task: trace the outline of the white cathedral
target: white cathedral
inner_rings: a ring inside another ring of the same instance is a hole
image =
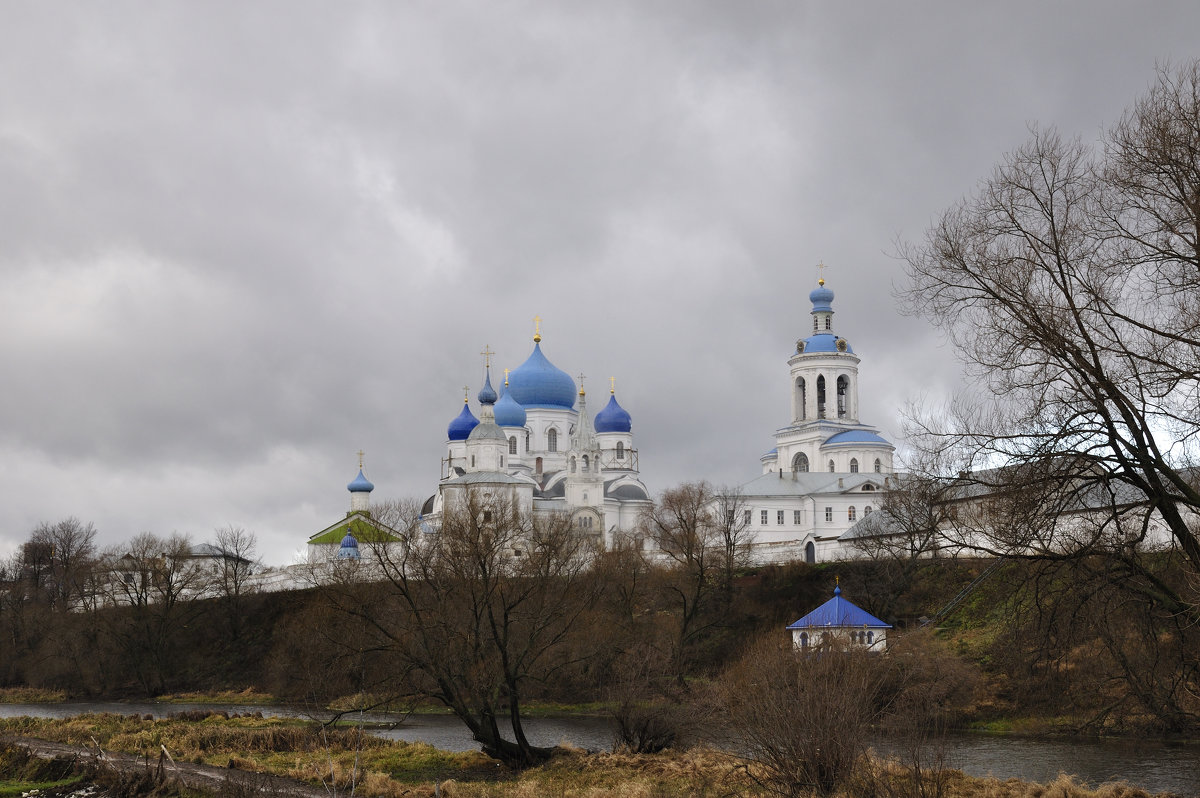
[[[610,548],[618,538],[637,537],[640,515],[653,503],[640,476],[630,414],[620,405],[612,388],[606,405],[593,417],[588,413],[585,391],[544,356],[539,328],[535,333],[533,351],[521,366],[508,373],[498,394],[491,384],[491,350],[485,349],[485,381],[478,395],[478,417],[471,409],[469,392],[459,413],[448,425],[439,489],[422,505],[421,528],[434,533],[441,516],[475,492],[492,499],[503,497],[523,513],[567,512],[578,529]],[[893,446],[858,418],[859,359],[846,339],[833,330],[833,293],[822,280],[811,294],[812,333],[798,341],[789,360],[790,422],[774,432],[775,446],[761,457],[761,475],[739,487],[742,520],[752,540],[751,559],[758,563],[777,563],[800,559],[809,563],[856,556],[848,542],[855,524],[877,509],[893,478]],[[341,545],[337,556],[353,556],[353,527],[344,521],[310,537],[310,558],[319,559],[313,549]],[[348,520],[357,513],[370,517],[362,468],[348,488],[353,496]]]
[[[461,506],[469,492],[510,497],[520,511],[538,513],[563,512],[569,514],[578,530],[595,536],[606,547],[613,545],[616,535],[633,532],[644,509],[652,503],[639,474],[638,453],[633,440],[631,415],[616,400],[614,386],[606,404],[593,418],[586,407],[586,392],[547,359],[541,348],[540,330],[535,331],[533,351],[521,366],[508,373],[498,395],[491,385],[490,350],[485,349],[485,383],[478,395],[479,417],[473,413],[467,396],[461,411],[447,427],[446,455],[437,492],[426,501],[421,512],[428,525],[436,529],[436,519],[456,504]]]

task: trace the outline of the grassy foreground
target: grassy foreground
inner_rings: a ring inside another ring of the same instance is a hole
[[[449,753],[424,744],[382,740],[355,729],[323,728],[292,719],[209,716],[198,719],[148,719],[110,714],[93,714],[64,719],[28,718],[0,719],[0,734],[24,735],[70,744],[155,757],[164,745],[174,759],[291,777],[334,791],[353,790],[366,798],[435,795],[447,798],[664,798],[668,796],[766,796],[754,783],[751,768],[728,754],[702,749],[658,755],[590,754],[566,749],[544,766],[520,773],[511,772],[479,753]],[[941,798],[1149,798],[1146,792],[1116,784],[1092,791],[1063,776],[1051,785],[971,778],[950,770],[939,777]],[[894,763],[871,761],[843,794],[847,798],[901,798],[922,794],[908,772]]]

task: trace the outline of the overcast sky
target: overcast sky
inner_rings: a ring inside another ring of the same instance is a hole
[[[376,499],[429,496],[438,480],[447,424],[461,409],[463,384],[479,389],[484,345],[498,352],[497,366],[515,368],[530,354],[534,315],[543,317],[543,352],[570,375],[584,373],[594,413],[606,399],[609,376],[633,421],[643,478],[654,492],[688,479],[735,485],[756,475],[774,430],[789,421],[787,358],[806,329],[818,261],[835,295],[835,326],[861,357],[861,416],[899,444],[901,406],[909,399],[939,400],[959,383],[959,365],[924,321],[899,315],[891,291],[904,278],[895,242],[918,239],[934,217],[977,184],[1037,121],[1093,141],[1154,78],[1155,63],[1199,57],[1200,3],[1054,3],[606,2],[237,3],[5,3],[0,13],[0,556],[17,546],[37,523],[72,516],[95,523],[103,546],[146,532],[190,534],[198,543],[230,523],[256,533],[268,564],[289,563],[310,535],[344,515],[361,447]]]

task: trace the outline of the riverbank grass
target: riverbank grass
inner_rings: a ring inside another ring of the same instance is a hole
[[[156,701],[166,703],[219,704],[252,705],[266,706],[283,703],[279,699],[268,693],[261,692],[252,687],[248,687],[242,690],[228,690],[212,692],[185,692],[162,695],[155,698]]]
[[[64,703],[67,699],[67,694],[63,691],[24,687],[11,687],[7,688],[0,688],[0,704]]]

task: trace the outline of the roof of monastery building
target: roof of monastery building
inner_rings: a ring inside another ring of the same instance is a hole
[[[788,626],[787,629],[801,629],[843,627],[865,628],[892,628],[890,624],[885,623],[842,597],[840,587],[835,587],[834,596],[822,605]]]

